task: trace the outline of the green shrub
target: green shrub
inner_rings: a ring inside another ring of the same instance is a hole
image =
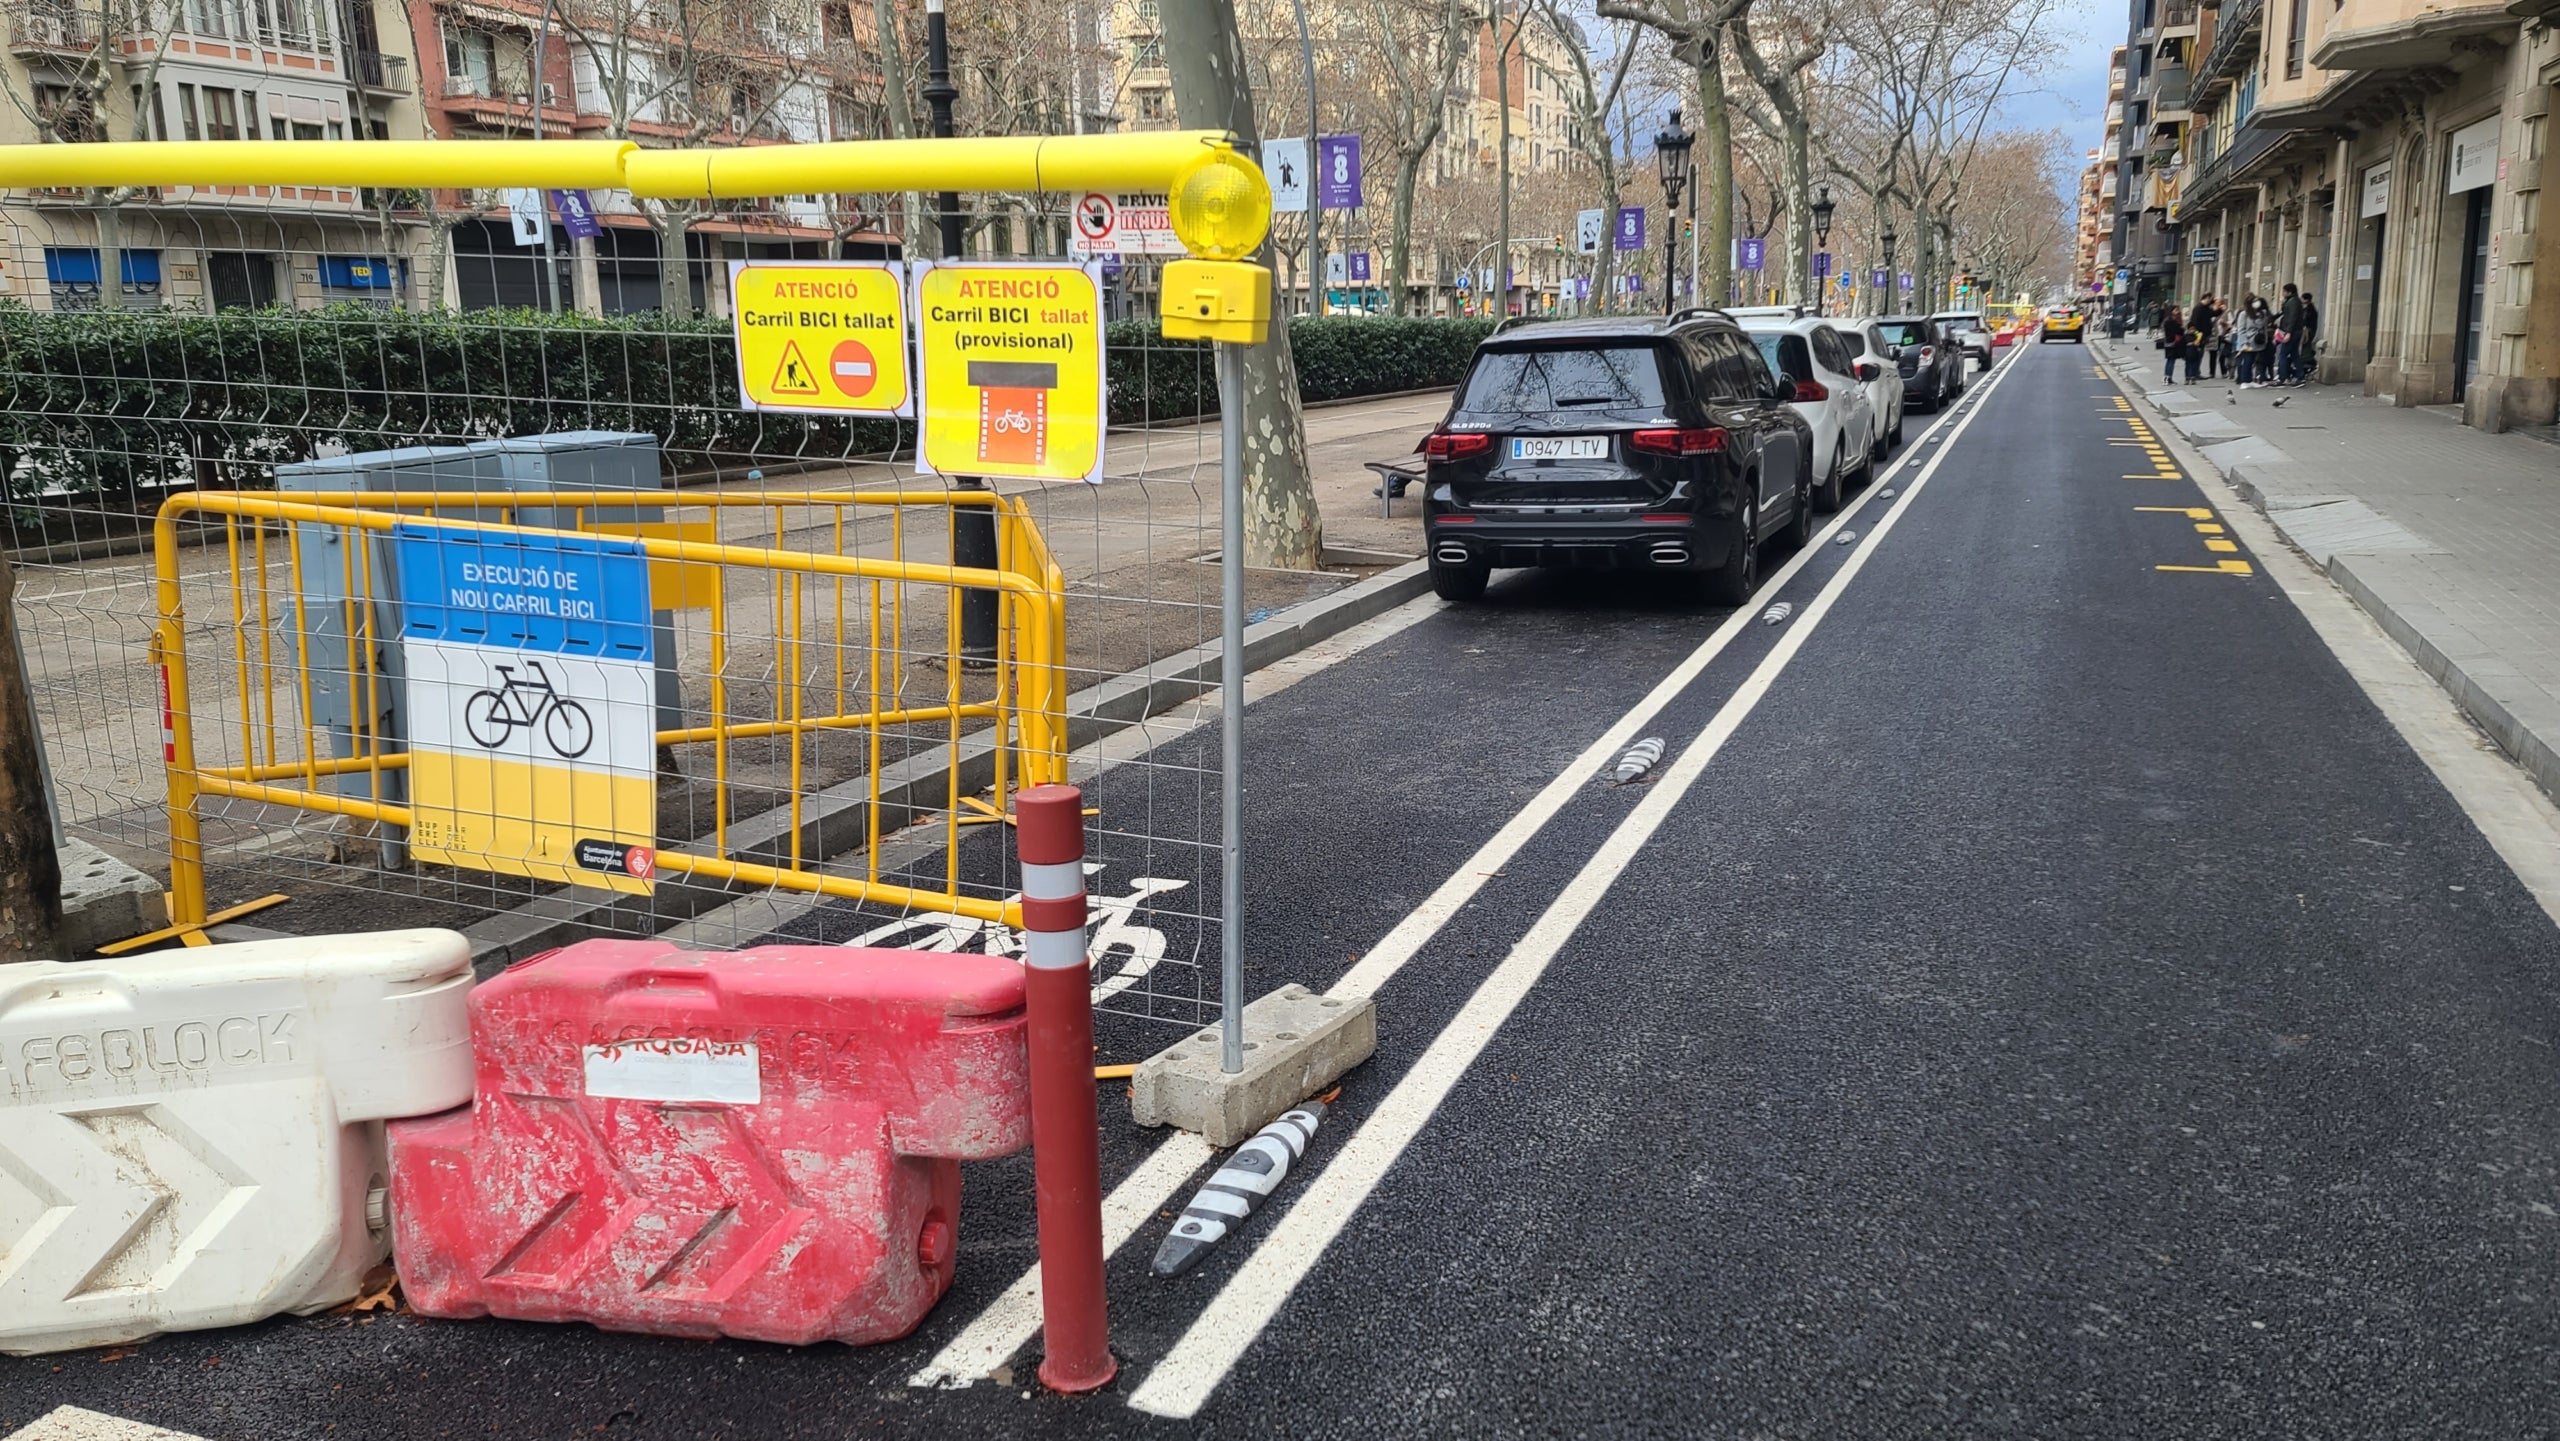
[[[742,410],[728,322],[641,315],[596,319],[531,310],[416,313],[356,307],[207,314],[165,311],[57,313],[0,305],[0,467],[12,496],[126,495],[184,486],[263,488],[274,464],[308,458],[325,442],[358,451],[580,429],[652,432],[678,468],[884,454],[911,446],[913,426],[902,422],[799,417]],[[1305,398],[1327,400],[1455,383],[1489,322],[1332,316],[1291,323]],[[1151,323],[1118,322],[1107,333],[1112,422],[1131,425],[1214,413],[1216,384],[1205,345],[1161,338]]]

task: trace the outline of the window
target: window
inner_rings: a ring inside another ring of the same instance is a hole
[[[1161,38],[1150,36],[1135,40],[1132,45],[1132,63],[1135,68],[1144,69],[1162,68],[1164,64]]]
[[[1664,403],[1660,358],[1651,344],[1547,350],[1485,351],[1470,374],[1460,410],[1533,413],[1562,409],[1605,408],[1659,410]]]
[[[193,141],[203,139],[198,117],[195,85],[182,83],[177,86],[182,132],[184,140]]]
[[[1142,90],[1137,92],[1138,118],[1143,122],[1164,122],[1170,118],[1165,92],[1160,90]]]
[[[44,253],[48,287],[56,310],[92,310],[99,306],[102,277],[101,251],[93,247],[46,247]],[[120,252],[120,292],[129,304],[157,306],[162,284],[161,253],[155,249],[125,249]]]
[[[487,97],[495,94],[495,36],[489,32],[449,26],[444,32],[447,93]]]
[[[2286,49],[2285,71],[2286,79],[2299,78],[2303,72],[2303,52],[2307,32],[2308,0],[2290,0],[2291,6]]]
[[[281,116],[270,116],[270,132],[273,139],[281,141],[290,138],[287,120]]]
[[[241,92],[241,138],[252,140],[261,138],[258,95],[255,90]]]
[[[204,127],[207,138],[215,140],[237,140],[242,138],[240,127],[240,110],[237,93],[232,90],[208,87],[203,91]]]
[[[303,141],[319,140],[323,138],[323,129],[320,124],[312,122],[293,121],[290,127],[290,138]]]

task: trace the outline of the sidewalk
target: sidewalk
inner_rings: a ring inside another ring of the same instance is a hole
[[[2237,391],[2227,379],[2169,386],[2147,338],[2130,334],[2122,342],[2092,341],[2095,354],[2147,397],[2239,492],[2379,623],[2545,791],[2560,799],[2560,447],[2520,436],[2487,434],[2459,424],[2457,407],[2399,409],[2335,386]]]

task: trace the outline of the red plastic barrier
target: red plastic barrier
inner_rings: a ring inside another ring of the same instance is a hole
[[[389,1126],[396,1262],[409,1305],[428,1316],[589,1322],[607,1329],[795,1343],[885,1341],[911,1332],[951,1284],[962,1160],[1010,1154],[1031,1140],[1023,969],[1009,958],[785,946],[709,957],[649,941],[587,941],[512,969],[472,992],[475,1103],[467,1109]]]

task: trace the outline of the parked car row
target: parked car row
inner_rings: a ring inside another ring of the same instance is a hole
[[[1433,588],[1446,600],[1479,599],[1494,569],[1543,566],[1663,571],[1694,577],[1713,602],[1739,606],[1756,590],[1764,544],[1802,545],[1817,513],[1835,510],[1902,442],[1906,407],[1937,408],[1962,394],[1964,350],[1932,317],[1835,319],[1694,309],[1666,317],[1593,318],[1507,327],[1482,343],[1444,421],[1425,441],[1424,525]]]

